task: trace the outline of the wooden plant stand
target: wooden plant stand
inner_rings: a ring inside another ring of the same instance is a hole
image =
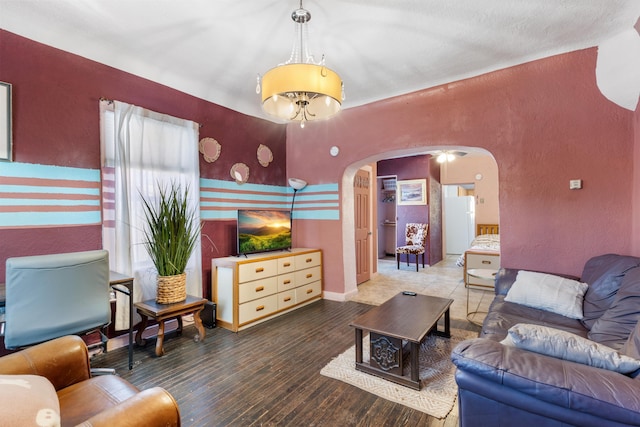
[[[200,317],[200,313],[208,300],[188,295],[185,301],[168,304],[159,304],[153,299],[135,303],[135,307],[142,318],[140,326],[136,334],[135,341],[137,345],[144,346],[147,342],[142,338],[142,334],[146,328],[149,319],[155,319],[158,323],[158,330],[155,353],[159,357],[165,354],[163,346],[164,338],[165,321],[176,318],[178,322],[178,327],[177,331],[180,335],[183,326],[182,321],[182,316],[193,313],[194,323],[198,332],[194,338],[196,342],[205,339],[205,331]]]

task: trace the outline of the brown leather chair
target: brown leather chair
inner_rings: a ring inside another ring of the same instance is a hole
[[[88,426],[180,426],[180,415],[177,403],[167,391],[159,387],[152,388],[141,391],[125,380],[115,375],[102,375],[92,377],[87,346],[79,336],[64,336],[0,358],[0,374],[40,375],[47,378],[53,385],[57,393],[60,406],[61,426],[83,425]]]

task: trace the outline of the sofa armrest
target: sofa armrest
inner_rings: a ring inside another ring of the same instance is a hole
[[[495,295],[506,295],[510,288],[516,280],[518,269],[501,268],[496,275],[495,280]]]
[[[125,427],[129,426],[164,427],[180,427],[180,414],[178,405],[172,396],[165,389],[158,387],[154,387],[143,391],[113,407],[95,415],[81,424],[81,426],[103,427],[120,426]]]
[[[57,391],[91,377],[88,350],[83,340],[77,336],[65,336],[4,356],[0,358],[0,374],[27,374],[45,376],[53,385]]]
[[[493,383],[498,394],[500,388],[504,388],[502,395],[517,392],[546,403],[625,424],[636,425],[640,415],[640,380],[636,380],[622,374],[567,361],[504,345],[492,340],[479,338],[465,341],[457,345],[452,352],[452,360],[459,370],[473,377],[478,377],[485,383]]]

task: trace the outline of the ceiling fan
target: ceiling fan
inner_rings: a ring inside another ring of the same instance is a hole
[[[463,157],[469,153],[463,151],[449,150],[442,150],[434,153],[433,152],[433,156],[436,157],[436,162],[441,163],[450,162],[454,160],[458,157]]]

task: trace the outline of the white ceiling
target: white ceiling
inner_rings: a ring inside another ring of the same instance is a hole
[[[343,107],[348,108],[481,74],[548,56],[595,46],[633,27],[640,15],[640,0],[305,0],[303,6],[313,15],[309,24],[309,46],[317,61],[325,53],[327,66],[340,74],[344,82],[346,95]],[[289,16],[300,4],[294,0],[0,0],[0,28],[155,81],[248,115],[267,118],[261,110],[255,89],[257,75],[288,59],[293,42],[294,24]]]

